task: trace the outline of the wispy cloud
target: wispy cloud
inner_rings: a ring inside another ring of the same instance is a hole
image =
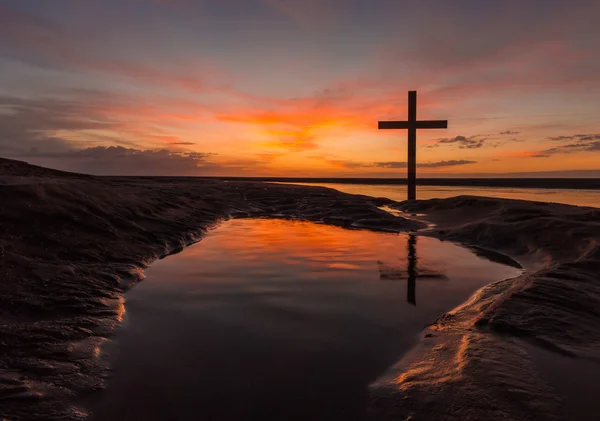
[[[259,158],[253,159],[243,159],[220,162],[216,160],[217,156],[213,153],[190,152],[184,153],[165,150],[146,150],[116,146],[107,147],[100,146],[83,149],[66,149],[60,152],[52,152],[30,151],[23,154],[20,158],[34,164],[48,166],[68,171],[98,175],[149,176],[191,176],[214,175],[227,175],[233,173],[244,175],[252,175],[258,170],[264,169],[265,160]]]
[[[315,158],[324,160],[334,167],[351,169],[366,168],[372,168],[401,169],[405,169],[408,165],[406,161],[367,162],[360,162],[343,160],[317,156]],[[417,163],[418,167],[423,168],[428,168],[432,169],[436,168],[453,167],[471,164],[475,164],[477,161],[465,160],[444,160],[442,161]]]
[[[215,70],[214,66],[196,67],[191,68],[190,63],[162,63],[158,65],[144,64],[141,60],[131,61],[116,58],[112,56],[105,57],[100,51],[94,51],[93,46],[87,42],[88,38],[84,34],[55,22],[38,17],[8,5],[0,5],[0,46],[4,46],[4,53],[11,57],[43,67],[85,71],[104,75],[108,74],[146,84],[170,87],[189,92],[203,93],[218,90],[213,80],[212,84],[207,82],[207,78],[216,77],[223,69]]]
[[[600,140],[589,142],[581,142],[563,145],[556,147],[550,148],[539,152],[533,157],[544,158],[549,157],[553,155],[560,154],[566,154],[584,152],[593,152],[600,151]]]
[[[487,139],[488,138],[483,138],[478,135],[468,137],[460,135],[450,138],[444,138],[438,139],[434,145],[430,145],[430,147],[435,147],[443,145],[454,144],[458,145],[462,149],[475,149],[483,147]]]
[[[472,164],[476,163],[476,161],[464,160],[444,160],[446,161],[431,162],[419,163],[418,166],[422,168],[434,168],[451,167]],[[368,165],[372,167],[383,168],[407,168],[407,162],[397,161],[392,161],[390,162],[378,162]]]
[[[600,133],[596,133],[598,134],[577,134],[565,136],[562,136],[548,137],[549,140],[556,141],[571,141],[575,140],[584,142],[585,141],[589,141],[600,140]]]

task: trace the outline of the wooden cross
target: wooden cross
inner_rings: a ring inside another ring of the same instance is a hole
[[[408,91],[408,98],[409,103],[408,110],[408,121],[379,121],[378,129],[408,129],[408,161],[407,165],[408,173],[408,200],[416,200],[416,133],[417,129],[445,129],[449,126],[447,120],[429,120],[417,121],[417,91]]]

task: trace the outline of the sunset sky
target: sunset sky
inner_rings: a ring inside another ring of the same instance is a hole
[[[449,119],[449,129],[420,131],[417,150],[420,176],[433,176],[586,170],[600,170],[600,1],[593,0],[411,0],[0,0],[0,156],[62,169],[99,174],[329,176],[334,177],[405,176],[406,131],[377,131],[377,120],[406,119],[407,90],[419,91],[419,119]]]

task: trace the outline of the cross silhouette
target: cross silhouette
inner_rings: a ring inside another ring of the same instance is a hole
[[[408,91],[408,121],[380,121],[378,125],[379,129],[408,129],[408,161],[407,165],[408,173],[408,200],[416,200],[416,133],[417,129],[446,129],[448,126],[448,120],[427,120],[417,121],[417,91]]]

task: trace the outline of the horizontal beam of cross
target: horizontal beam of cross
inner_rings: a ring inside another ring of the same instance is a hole
[[[438,120],[421,120],[414,123],[417,129],[444,129],[448,128],[448,121]],[[412,126],[410,121],[381,121],[377,124],[379,129],[408,129]]]

